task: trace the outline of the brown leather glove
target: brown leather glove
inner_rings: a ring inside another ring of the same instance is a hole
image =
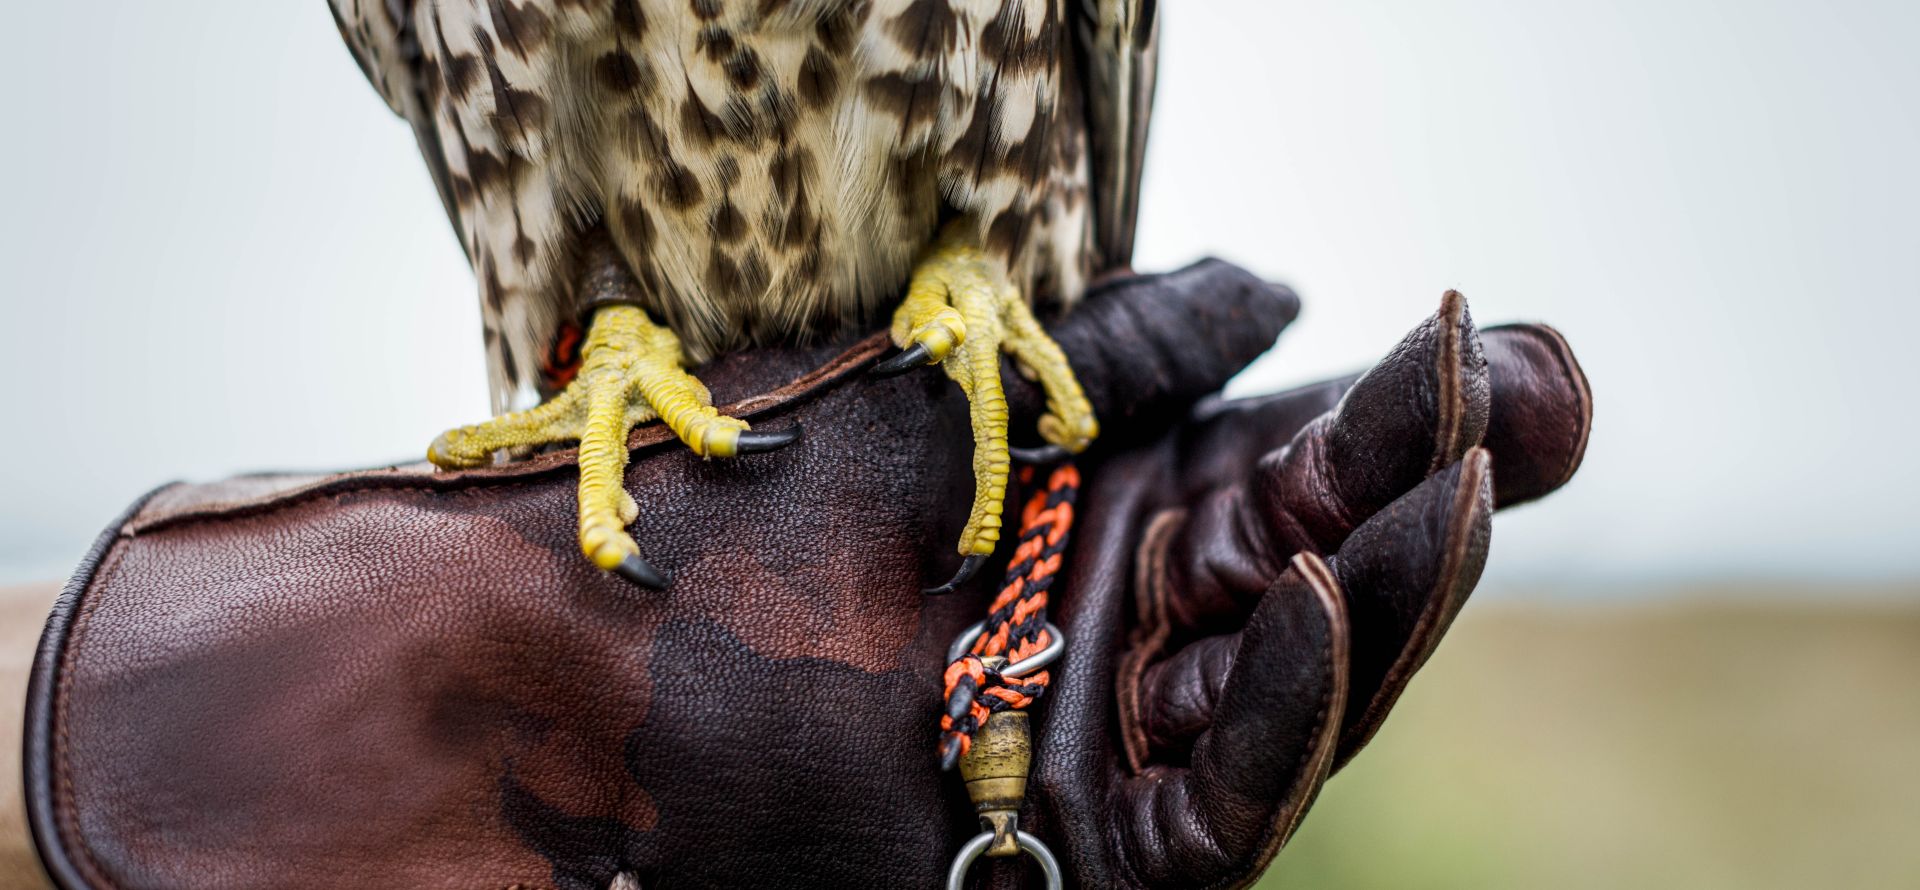
[[[970,482],[965,402],[934,372],[874,382],[858,374],[887,351],[882,337],[846,349],[772,350],[723,358],[701,372],[719,403],[770,428],[801,422],[807,437],[785,451],[732,462],[698,461],[652,426],[634,431],[627,485],[644,507],[634,531],[675,585],[645,593],[587,567],[574,545],[572,453],[450,474],[414,466],[319,477],[253,477],[159,490],[103,535],[51,616],[30,688],[25,761],[30,823],[50,871],[64,887],[605,887],[623,872],[645,887],[937,886],[959,842],[978,831],[958,781],[935,767],[943,653],[959,629],[982,618],[990,580],[940,599],[917,591],[950,575]],[[1085,460],[1079,529],[1053,612],[1070,645],[1036,714],[1038,752],[1024,825],[1054,846],[1078,886],[1184,886],[1251,880],[1290,830],[1326,773],[1365,739],[1459,606],[1483,559],[1489,508],[1551,491],[1577,466],[1589,416],[1584,382],[1559,337],[1540,327],[1475,334],[1456,301],[1360,383],[1336,382],[1262,400],[1191,406],[1268,346],[1296,310],[1291,294],[1215,262],[1106,285],[1054,329],[1102,418],[1104,439]],[[1009,401],[1032,417],[1039,393],[1016,383]],[[980,867],[976,880],[1017,880],[1020,866]],[[1337,419],[1314,421],[1352,386]]]

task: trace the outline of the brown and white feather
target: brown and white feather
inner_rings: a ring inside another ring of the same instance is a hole
[[[1153,0],[331,0],[341,30],[363,70],[395,111],[412,122],[478,280],[496,411],[537,398],[539,360],[560,323],[578,316],[573,269],[582,232],[602,221],[642,285],[641,304],[678,334],[692,362],[754,344],[790,342],[884,318],[899,297],[915,260],[948,218],[964,221],[1030,298],[1067,305],[1093,272],[1128,260],[1152,74]]]

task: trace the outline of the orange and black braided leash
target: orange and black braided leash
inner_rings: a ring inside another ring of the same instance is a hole
[[[1006,677],[983,661],[996,655],[1013,664],[1039,653],[1052,641],[1046,628],[1048,592],[1060,570],[1071,531],[1080,477],[1073,463],[1065,462],[1051,470],[1045,487],[1035,492],[1024,507],[1018,543],[1000,591],[993,602],[983,630],[968,653],[949,665],[944,675],[947,712],[942,716],[940,752],[943,769],[950,769],[971,746],[972,736],[993,712],[1027,708],[1046,691],[1051,673],[1042,670],[1021,678]],[[1021,482],[1031,483],[1035,470],[1030,467],[1021,470]]]

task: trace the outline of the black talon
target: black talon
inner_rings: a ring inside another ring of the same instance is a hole
[[[896,355],[875,365],[871,371],[871,375],[882,378],[894,376],[933,362],[931,351],[923,344],[915,343]]]
[[[629,554],[614,570],[617,574],[636,585],[655,590],[664,590],[671,583],[669,578],[660,573],[637,554]]]
[[[940,586],[923,590],[924,595],[934,596],[952,593],[971,579],[987,561],[988,556],[975,554],[965,557],[958,571],[952,579],[945,584]]]
[[[1024,464],[1047,465],[1061,462],[1072,455],[1063,447],[1053,443],[1033,448],[1009,447],[1009,457]]]
[[[736,440],[735,455],[768,452],[782,448],[798,440],[802,433],[801,425],[797,423],[786,428],[772,431],[748,430],[742,431]]]

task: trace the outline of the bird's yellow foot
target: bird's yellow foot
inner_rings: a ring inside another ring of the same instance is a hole
[[[1051,447],[1021,456],[1044,459],[1048,453],[1071,454],[1084,450],[1099,433],[1091,406],[1059,346],[1040,326],[1020,292],[1008,283],[1005,268],[973,245],[964,232],[952,226],[915,269],[906,297],[893,316],[892,339],[904,351],[874,369],[880,375],[900,373],[923,364],[940,364],[965,393],[969,401],[974,443],[973,463],[975,491],[972,509],[957,546],[963,563],[953,580],[926,593],[950,593],[974,574],[993,551],[1000,536],[1001,516],[1010,465],[1008,409],[1000,377],[1002,351],[1011,355],[1022,375],[1041,382],[1049,410],[1039,419],[1039,433]]]
[[[639,516],[640,506],[624,488],[629,430],[638,424],[661,418],[694,452],[706,457],[726,457],[773,449],[790,443],[800,434],[797,426],[776,432],[752,431],[746,421],[716,414],[707,388],[684,369],[680,342],[669,329],[653,323],[640,308],[629,305],[610,305],[596,311],[583,350],[579,373],[561,393],[538,407],[445,432],[429,446],[428,459],[442,468],[473,467],[491,462],[494,451],[575,440],[579,441],[579,539],[583,552],[600,568],[618,573],[635,583],[658,589],[670,582],[639,555],[639,547],[625,529]]]

